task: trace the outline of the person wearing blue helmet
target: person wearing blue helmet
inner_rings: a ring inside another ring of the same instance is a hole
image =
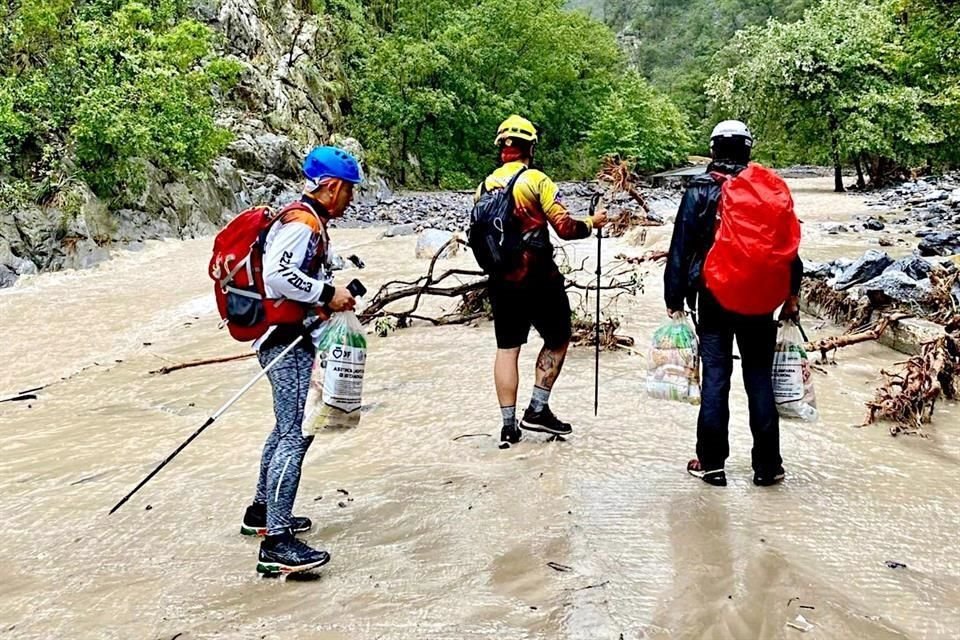
[[[328,222],[343,215],[351,202],[354,186],[362,181],[362,172],[356,159],[343,149],[322,145],[306,155],[303,165],[305,184],[301,198],[282,209],[267,233],[263,248],[263,281],[268,299],[291,299],[311,309],[308,319],[354,308],[356,300],[346,287],[333,285]],[[295,534],[312,528],[311,519],[292,515],[304,458],[313,438],[302,433],[305,403],[315,357],[312,339],[307,337],[266,375],[271,382],[276,423],[264,446],[254,501],[244,514],[240,533],[263,536],[256,571],[270,575],[308,570],[326,564],[330,557],[327,552],[314,549],[297,539]],[[265,366],[306,330],[304,323],[274,326],[254,344],[261,366]]]

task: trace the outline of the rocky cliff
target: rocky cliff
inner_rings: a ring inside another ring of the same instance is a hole
[[[240,82],[228,95],[221,96],[217,122],[235,135],[224,156],[216,159],[205,175],[172,176],[145,164],[146,182],[110,205],[98,199],[85,184],[73,182],[57,186],[48,201],[41,204],[10,198],[0,204],[0,286],[10,286],[19,275],[45,270],[88,267],[108,258],[112,247],[134,248],[148,239],[193,237],[214,232],[233,213],[251,204],[285,202],[295,197],[299,158],[311,146],[332,142],[352,147],[363,155],[356,141],[336,139],[347,87],[331,18],[305,13],[288,0],[197,0],[192,9],[196,17],[222,34],[222,54],[239,62],[243,66]]]

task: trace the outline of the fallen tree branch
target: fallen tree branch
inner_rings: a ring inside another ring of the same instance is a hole
[[[829,363],[828,354],[835,353],[838,349],[866,342],[879,340],[887,330],[891,326],[902,320],[912,317],[909,313],[897,313],[890,315],[885,315],[872,329],[825,338],[805,345],[805,349],[809,352],[819,351],[821,355],[820,364]]]
[[[149,372],[150,375],[166,375],[173,372],[185,369],[213,364],[223,363],[253,358],[257,355],[255,351],[254,352],[237,355],[197,360],[164,367]]]
[[[465,243],[456,237],[442,246],[433,257],[425,275],[411,281],[391,281],[382,286],[359,318],[365,324],[376,321],[378,335],[385,336],[392,330],[407,327],[415,320],[427,322],[435,326],[460,325],[491,316],[491,309],[487,279],[482,272],[462,269],[451,269],[435,276],[437,262],[452,242]],[[627,261],[619,260],[607,267],[604,282],[599,286],[600,291],[617,293],[606,302],[609,308],[621,294],[635,294],[642,291],[642,281],[634,268]],[[565,274],[565,289],[584,293],[597,292],[596,282],[577,282],[575,275],[586,273],[586,260],[577,268],[570,266],[568,256],[561,245],[558,250],[562,257],[561,272]],[[434,317],[420,312],[421,303],[427,296],[461,299],[454,312]],[[620,323],[616,323],[601,341],[606,348],[633,346],[633,339],[614,335]],[[410,300],[410,304],[401,311],[389,307],[403,300]],[[595,336],[582,336],[581,341],[573,344],[594,344]],[[467,280],[460,280],[454,285],[443,285],[450,278],[471,278]]]
[[[648,251],[642,256],[628,256],[624,254],[620,254],[616,256],[616,260],[621,260],[628,264],[637,265],[648,262],[657,262],[666,261],[669,255],[669,251]]]
[[[890,429],[891,435],[924,435],[923,428],[930,423],[937,402],[942,395],[952,400],[957,399],[960,388],[960,343],[956,335],[948,335],[923,345],[921,353],[901,365],[900,373],[883,371],[884,381],[877,391],[874,399],[867,403],[868,413],[863,426],[883,420],[893,421],[894,425]]]

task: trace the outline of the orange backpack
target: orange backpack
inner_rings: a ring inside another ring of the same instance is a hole
[[[771,313],[790,296],[791,268],[798,254],[801,232],[792,197],[786,183],[773,171],[756,164],[751,164],[736,177],[719,174],[712,174],[723,186],[718,208],[719,221],[713,245],[706,257],[703,274],[706,287],[724,309],[744,315],[762,315]]]
[[[263,279],[263,246],[270,227],[286,213],[296,208],[308,209],[303,205],[294,203],[276,213],[265,207],[255,207],[244,211],[226,225],[216,236],[208,271],[209,276],[214,280],[214,289],[218,310],[232,337],[240,341],[258,340],[272,325],[300,323],[305,319],[307,307],[299,302],[283,299],[267,299]]]

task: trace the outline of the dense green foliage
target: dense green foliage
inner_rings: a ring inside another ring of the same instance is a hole
[[[799,18],[805,8],[815,4],[817,0],[690,0],[684,3],[673,0],[571,0],[570,5],[606,21],[611,27],[623,33],[623,43],[633,64],[657,89],[666,93],[682,110],[690,121],[701,151],[705,151],[705,140],[716,115],[704,90],[708,79],[716,70],[713,57],[739,30],[752,25],[762,25],[772,18],[788,21]]]
[[[625,60],[610,29],[582,14],[563,11],[561,0],[484,0],[477,2],[399,0],[393,12],[381,13],[369,45],[358,55],[355,72],[352,127],[368,148],[371,160],[405,182],[443,186],[468,186],[489,170],[495,159],[493,140],[498,123],[513,112],[534,120],[541,132],[538,159],[545,167],[563,177],[582,177],[594,171],[600,153],[618,152],[635,157],[645,168],[669,165],[681,158],[686,145],[684,118],[667,100],[653,92],[640,77],[625,72]]]
[[[229,141],[229,133],[216,127],[213,116],[213,90],[232,84],[238,72],[236,65],[213,56],[214,34],[206,27],[188,17],[185,0],[149,0],[125,3],[119,0],[22,0],[5,5],[0,39],[0,174],[8,179],[58,182],[73,174],[87,182],[100,195],[113,196],[139,179],[143,160],[163,169],[178,172],[205,168]]]
[[[913,9],[927,3],[906,3],[895,1],[825,0],[794,24],[773,21],[768,25],[741,30],[722,54],[732,66],[709,81],[707,90],[733,114],[748,120],[768,147],[786,152],[792,157],[814,160],[832,160],[838,172],[838,189],[843,187],[838,171],[845,159],[865,163],[875,178],[883,178],[881,164],[912,166],[936,157],[943,159],[956,156],[957,114],[956,76],[943,66],[944,43],[931,40],[943,36],[930,31],[942,16],[928,4],[913,22],[910,17]]]
[[[758,131],[763,158],[777,162],[855,162],[876,178],[898,166],[960,162],[960,6],[943,0],[689,0],[476,0],[295,0],[294,8],[317,15],[345,67],[334,79],[345,120],[331,125],[362,140],[370,164],[406,185],[462,187],[474,184],[495,162],[494,134],[498,123],[513,112],[529,117],[542,131],[537,162],[558,178],[588,177],[603,154],[620,153],[647,171],[680,163],[689,150],[706,151],[706,131],[722,116],[742,116]],[[145,161],[171,174],[205,169],[230,141],[230,133],[215,126],[215,110],[239,75],[239,64],[220,58],[218,35],[193,17],[191,0],[10,0],[0,11],[0,182],[54,185],[79,177],[105,198],[123,194],[139,181]]]

